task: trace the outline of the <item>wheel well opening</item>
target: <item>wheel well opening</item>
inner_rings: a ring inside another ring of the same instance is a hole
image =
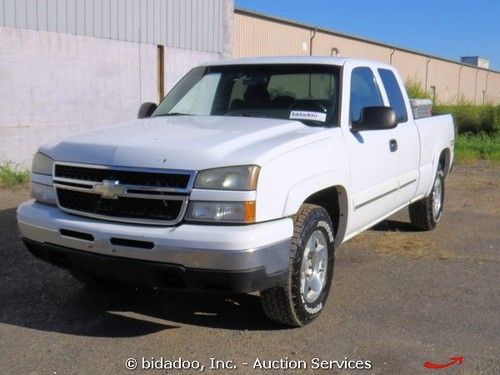
[[[340,242],[345,232],[345,226],[347,219],[347,197],[344,189],[340,186],[333,186],[317,192],[308,197],[304,203],[314,204],[323,207],[327,212],[331,218],[335,234],[336,242]]]
[[[450,158],[451,160],[450,150],[448,149],[444,149],[441,153],[439,160],[439,164],[443,171],[444,175],[445,179],[450,169]]]

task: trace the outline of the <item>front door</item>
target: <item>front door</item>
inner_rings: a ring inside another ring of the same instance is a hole
[[[410,107],[406,103],[402,91],[402,82],[396,76],[392,70],[379,68],[378,71],[390,106],[394,109],[398,121],[396,142],[398,147],[396,152],[398,163],[398,180],[399,190],[396,199],[400,206],[408,203],[415,197],[419,175],[420,153],[420,142],[417,127],[414,121],[409,119],[409,115],[406,109]]]
[[[351,168],[351,205],[352,215],[349,224],[348,233],[361,229],[381,217],[397,208],[398,204],[394,199],[398,189],[398,163],[393,144],[396,138],[398,129],[394,128],[381,130],[366,130],[355,132],[348,132],[346,136]],[[350,93],[349,114],[351,124],[359,120],[363,108],[373,106],[384,106],[383,100],[373,71],[367,67],[357,67],[352,70],[350,84]]]

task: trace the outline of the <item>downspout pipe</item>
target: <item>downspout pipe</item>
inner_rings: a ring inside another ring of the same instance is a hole
[[[428,76],[429,64],[432,59],[431,55],[430,57],[429,55],[426,62],[426,68],[425,85],[425,92],[429,91],[428,90]]]
[[[477,85],[479,69],[476,69],[475,78],[475,82],[474,99],[474,104],[476,104],[477,94]]]
[[[392,50],[390,54],[390,62],[391,66],[393,62],[393,55],[395,54],[396,50],[396,48],[392,48]]]
[[[484,89],[485,94],[483,96],[483,105],[487,103],[488,87],[488,80],[490,72],[491,71],[487,71],[486,78],[485,87],[485,91]]]
[[[312,56],[313,52],[313,42],[317,32],[317,28],[313,28],[315,29],[311,29],[311,34],[309,48],[309,55]]]
[[[460,95],[461,77],[461,72],[463,68],[463,65],[460,65],[458,73],[458,83],[457,100],[457,104],[459,104],[460,100]]]

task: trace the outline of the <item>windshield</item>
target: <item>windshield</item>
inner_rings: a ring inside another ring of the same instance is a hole
[[[338,118],[339,86],[339,67],[326,65],[293,65],[276,64],[272,65],[238,65],[199,67],[190,71],[169,93],[154,112],[152,116],[187,115],[240,116],[298,120],[306,124],[315,126],[336,125]]]

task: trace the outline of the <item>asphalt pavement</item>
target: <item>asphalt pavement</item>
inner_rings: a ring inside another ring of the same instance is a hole
[[[27,186],[0,190],[0,374],[44,374],[199,373],[204,365],[204,373],[216,373],[225,367],[228,374],[276,373],[299,374],[308,373],[433,374],[500,374],[500,199],[500,168],[484,164],[457,167],[447,181],[445,212],[442,222],[434,232],[417,232],[410,226],[406,209],[343,245],[337,252],[333,285],[328,303],[319,319],[304,328],[290,329],[268,321],[261,308],[258,295],[215,295],[120,288],[93,291],[77,282],[66,272],[39,261],[29,254],[19,240],[15,218],[15,206],[28,198]],[[352,370],[338,368],[359,360],[372,369]],[[440,365],[452,364],[441,370],[424,368],[424,362]],[[163,370],[127,370],[135,364],[139,367],[162,367]],[[167,368],[176,366],[189,367],[185,370]],[[267,366],[280,368],[266,371]]]

